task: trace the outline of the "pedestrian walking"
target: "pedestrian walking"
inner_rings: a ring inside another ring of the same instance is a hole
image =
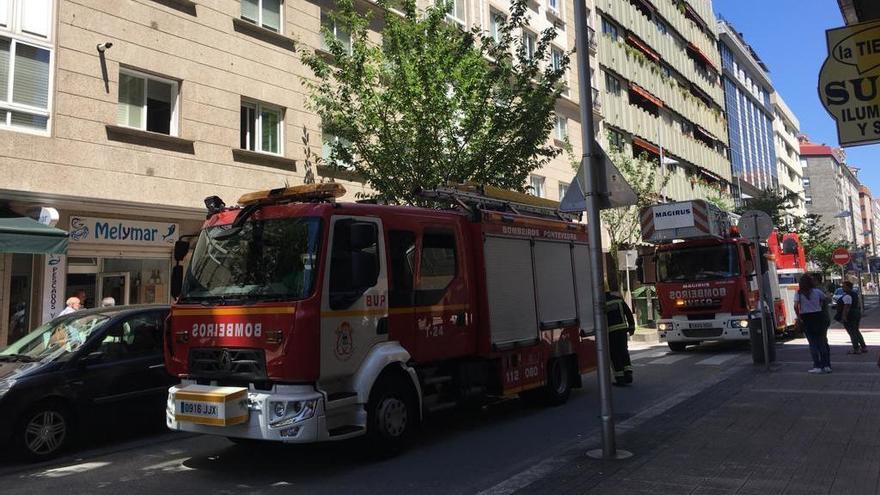
[[[861,318],[861,307],[859,299],[860,295],[854,289],[853,283],[846,280],[843,284],[844,293],[838,303],[840,310],[840,320],[850,337],[853,349],[847,352],[850,354],[868,353],[867,348],[859,327]]]
[[[608,325],[610,354],[615,381],[615,385],[622,386],[633,383],[633,370],[628,349],[628,336],[635,332],[635,323],[632,311],[622,298],[610,292],[606,292],[606,316]]]
[[[68,314],[72,313],[81,309],[81,302],[79,298],[75,296],[69,297],[66,301],[66,305],[65,309],[60,312],[59,316]]]
[[[807,372],[812,374],[831,373],[830,360],[830,347],[827,340],[827,332],[830,321],[827,311],[827,297],[824,292],[816,287],[813,278],[809,275],[805,275],[800,279],[798,291],[795,296],[795,310],[798,316],[798,323],[802,328],[808,341],[813,362],[813,367]]]

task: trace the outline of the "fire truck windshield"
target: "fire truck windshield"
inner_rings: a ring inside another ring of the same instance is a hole
[[[693,247],[664,251],[657,253],[657,273],[659,282],[671,282],[727,278],[735,276],[740,273],[738,258],[735,245],[731,244],[722,244],[724,245]]]
[[[230,226],[215,226],[202,231],[193,253],[182,289],[180,302],[213,300],[230,303],[235,300],[300,299],[307,297],[312,291],[317,273],[317,266],[321,219],[312,217],[247,220],[238,231],[229,232]]]

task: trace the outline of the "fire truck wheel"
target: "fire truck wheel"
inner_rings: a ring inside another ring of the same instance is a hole
[[[548,364],[548,371],[547,382],[545,386],[537,389],[527,391],[520,394],[521,397],[526,403],[553,406],[564,404],[569,398],[572,386],[571,360],[568,356],[552,359]]]
[[[668,346],[672,352],[683,352],[686,350],[687,344],[683,342],[668,342]]]
[[[384,373],[373,387],[367,407],[368,419],[368,435],[371,447],[377,448],[380,454],[393,454],[406,446],[418,421],[418,413],[416,395],[412,385],[404,376],[393,373]]]

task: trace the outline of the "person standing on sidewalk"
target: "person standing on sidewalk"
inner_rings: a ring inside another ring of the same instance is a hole
[[[850,337],[853,348],[848,354],[854,354],[867,353],[867,348],[863,337],[859,328],[861,317],[861,309],[858,292],[854,291],[854,287],[852,281],[845,281],[843,284],[844,293],[839,302],[842,306],[841,317],[841,322],[845,328]]]
[[[809,275],[805,275],[800,279],[798,291],[795,296],[795,309],[801,326],[808,341],[813,362],[813,367],[807,372],[812,374],[831,373],[830,360],[830,347],[827,340],[827,332],[830,321],[826,308],[827,298],[824,292],[816,287],[813,278]]]
[[[633,382],[633,373],[628,348],[628,336],[635,333],[635,323],[632,311],[622,298],[610,292],[606,292],[606,313],[609,335],[609,349],[615,381],[614,385],[623,386]]]

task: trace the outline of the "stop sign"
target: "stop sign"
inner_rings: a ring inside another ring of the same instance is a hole
[[[839,247],[834,250],[832,255],[832,259],[835,264],[841,265],[845,265],[850,261],[851,257],[849,251],[844,247]]]

